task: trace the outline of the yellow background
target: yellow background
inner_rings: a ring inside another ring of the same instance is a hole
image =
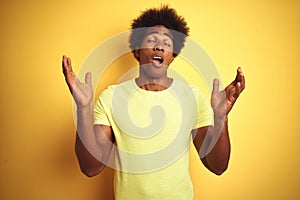
[[[75,200],[112,199],[112,170],[107,169],[97,177],[90,179],[83,176],[79,169],[74,152],[75,130],[72,115],[72,100],[61,72],[61,55],[66,54],[72,57],[76,73],[87,55],[100,43],[112,35],[127,30],[132,19],[144,9],[164,2],[169,3],[184,16],[191,28],[191,37],[204,47],[217,66],[225,84],[229,83],[234,77],[237,66],[242,66],[247,79],[247,86],[231,113],[229,122],[232,145],[232,153],[228,171],[218,177],[207,171],[194,156],[191,162],[191,171],[195,188],[195,199],[220,200],[284,199],[294,200],[299,199],[300,174],[299,170],[300,134],[298,88],[300,49],[300,6],[299,1],[232,1],[155,1],[138,0],[122,1],[111,0],[107,1],[21,1],[0,1],[0,38],[1,50],[0,55],[1,127],[0,150],[0,200],[18,199],[35,200],[71,199]],[[111,71],[111,78],[117,72]]]

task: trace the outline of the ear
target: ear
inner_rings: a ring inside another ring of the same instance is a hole
[[[136,49],[134,52],[135,57],[140,57],[140,49]]]
[[[170,64],[173,62],[174,58],[173,54],[172,57],[170,59]]]
[[[174,59],[174,56],[172,56],[171,61],[172,63]]]

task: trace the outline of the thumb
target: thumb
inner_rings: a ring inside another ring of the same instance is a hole
[[[85,83],[89,85],[91,85],[91,81],[92,77],[91,72],[87,72],[85,76]]]
[[[213,81],[213,87],[212,94],[218,93],[219,91],[219,80],[215,78]]]

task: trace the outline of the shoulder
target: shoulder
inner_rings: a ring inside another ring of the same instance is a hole
[[[132,79],[130,80],[116,84],[108,86],[108,87],[101,92],[98,98],[99,99],[106,99],[106,100],[110,98],[111,98],[111,97],[116,89],[118,89],[125,90],[125,91],[135,86],[133,86],[133,82],[134,80]]]
[[[184,81],[174,79],[173,82],[174,80],[173,88],[176,88],[180,90],[180,91],[184,91],[188,92],[187,91],[191,92],[195,95],[200,95],[198,94],[202,95],[202,93],[199,87],[195,85],[190,84]]]
[[[186,99],[191,102],[195,100],[196,100],[197,104],[207,104],[208,100],[208,97],[206,97],[199,87],[195,85],[193,85],[183,81],[174,80],[174,88],[178,88],[174,90],[177,95],[178,96],[182,96],[184,100],[185,99]]]

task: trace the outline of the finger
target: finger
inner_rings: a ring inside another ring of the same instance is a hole
[[[63,68],[65,74],[68,76],[73,75],[72,65],[71,63],[71,59],[68,57],[64,56],[63,59],[63,66],[64,70]]]
[[[236,92],[239,97],[240,93],[244,90],[244,84],[243,86],[241,82],[238,82],[236,88]]]
[[[92,76],[90,72],[87,72],[85,76],[85,82],[86,84],[91,85],[91,80]]]
[[[235,86],[237,86],[235,85],[239,82],[242,82],[244,79],[244,75],[241,69],[241,67],[238,67],[236,76],[234,80],[229,84]]]
[[[241,85],[242,91],[245,87],[245,78],[244,74],[240,68],[239,81]]]
[[[235,87],[235,91],[234,96],[236,98],[238,98],[241,93],[244,89],[246,87],[241,83],[243,82],[238,82]]]
[[[66,82],[69,87],[72,93],[73,89],[73,86],[75,82],[76,78],[75,74],[73,73],[71,63],[71,59],[65,55],[63,55],[62,61],[63,73],[65,77]]]
[[[67,61],[66,63],[67,57],[64,55],[63,54],[62,63],[63,70],[65,70],[67,66]]]
[[[64,67],[69,67],[71,64],[71,59],[68,57],[64,55],[63,54],[62,63]]]
[[[234,82],[235,80],[235,83],[236,85],[239,80],[240,82],[240,77],[242,73],[241,68],[242,67],[238,67],[236,72],[236,76]]]
[[[229,101],[233,103],[235,102],[235,101],[238,97],[238,95],[236,87],[234,87],[230,89],[228,96]]]
[[[67,63],[69,67],[72,67],[71,62],[71,58],[69,56],[67,59]]]
[[[240,66],[237,70],[237,75],[236,79],[237,81],[235,85],[236,89],[238,93],[238,95],[240,94],[245,87],[245,81],[244,72],[243,74],[242,70]]]
[[[242,90],[241,84],[239,81],[236,85],[235,90],[234,97],[237,98],[238,98]]]
[[[69,58],[64,55],[63,58],[62,63],[63,71],[64,73],[68,73],[73,70],[72,69],[72,68],[69,63],[70,58]]]
[[[238,81],[239,77],[238,79],[240,68],[240,67],[237,69],[237,73],[235,79],[228,85],[232,85],[235,86],[239,80]]]
[[[213,82],[213,88],[212,93],[214,94],[219,92],[219,80],[218,79],[214,79]]]
[[[237,77],[238,81],[242,81],[241,80],[244,76],[244,74],[241,68],[242,67],[238,67],[237,72]]]

